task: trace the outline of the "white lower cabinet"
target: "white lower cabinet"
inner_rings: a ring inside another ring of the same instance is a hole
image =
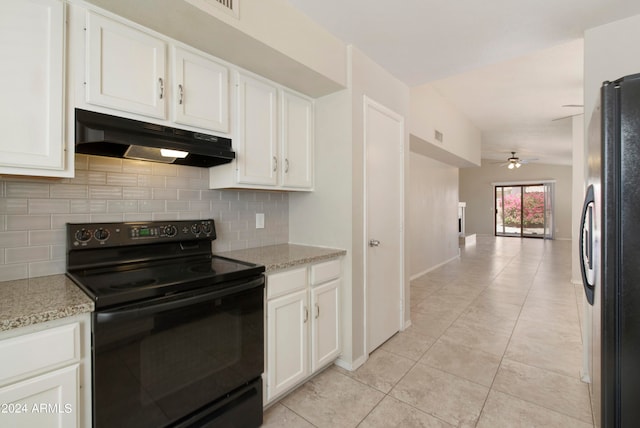
[[[0,426],[27,428],[52,427],[68,428],[91,426],[90,324],[89,314],[37,324],[0,333]]]
[[[296,385],[308,375],[308,329],[307,325],[308,315],[308,291],[304,289],[269,301],[267,305],[268,333],[267,353],[268,369],[268,399],[274,397]]]
[[[266,368],[266,404],[286,393],[316,372],[334,361],[341,353],[339,327],[339,292],[341,268],[341,261],[337,259],[267,275]]]
[[[312,373],[332,362],[339,356],[340,350],[338,314],[339,302],[339,288],[340,280],[336,279],[323,285],[312,287],[311,292],[311,304],[313,315],[311,325],[312,329],[311,338],[312,349],[311,353]]]
[[[78,417],[79,389],[79,363],[19,382],[0,389],[0,420],[3,426],[12,427],[40,427],[57,428],[78,427],[82,426]]]

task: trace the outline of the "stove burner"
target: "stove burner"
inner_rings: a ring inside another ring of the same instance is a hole
[[[118,290],[127,289],[139,288],[147,286],[156,284],[157,280],[152,278],[143,279],[138,281],[134,281],[120,284],[110,286],[109,288]]]

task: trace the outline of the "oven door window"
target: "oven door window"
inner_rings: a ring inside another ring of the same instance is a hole
[[[220,399],[233,390],[259,377],[263,370],[264,335],[263,320],[263,286],[231,294],[219,293],[207,293],[153,305],[94,315],[94,418],[96,427],[161,427],[172,423]]]

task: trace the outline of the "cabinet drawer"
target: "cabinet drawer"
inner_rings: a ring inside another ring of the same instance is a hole
[[[307,267],[295,269],[268,275],[267,278],[267,299],[269,299],[283,295],[299,289],[305,288],[307,285]]]
[[[74,323],[0,341],[0,383],[7,379],[27,375],[33,372],[38,372],[51,367],[59,366],[68,362],[79,361],[81,356],[80,347],[80,323]]]
[[[340,259],[336,259],[325,262],[316,264],[311,266],[311,285],[316,285],[337,278],[341,275],[341,263]]]

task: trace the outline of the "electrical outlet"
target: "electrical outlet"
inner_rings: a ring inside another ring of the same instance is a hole
[[[265,220],[264,213],[256,213],[256,229],[263,229],[264,227],[264,222]]]

